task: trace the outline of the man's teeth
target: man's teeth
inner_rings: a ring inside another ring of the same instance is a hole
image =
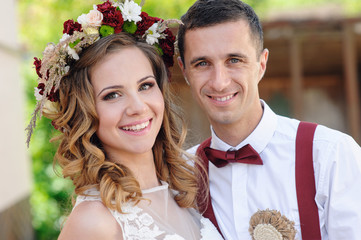
[[[122,127],[123,130],[130,131],[138,131],[142,130],[148,126],[150,122],[149,119],[148,121],[141,124],[134,125],[132,126],[128,126]]]
[[[223,102],[228,100],[232,98],[233,98],[234,95],[230,95],[228,96],[220,98],[218,97],[213,97],[214,100]]]

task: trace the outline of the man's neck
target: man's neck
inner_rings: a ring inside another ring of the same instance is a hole
[[[247,138],[255,129],[261,120],[263,113],[263,109],[260,105],[260,108],[257,112],[256,110],[250,119],[246,117],[235,123],[229,124],[223,124],[211,123],[214,131],[218,138],[229,145],[235,147]]]

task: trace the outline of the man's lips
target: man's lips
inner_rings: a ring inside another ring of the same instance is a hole
[[[208,97],[218,102],[225,102],[230,100],[234,98],[237,94],[238,93],[233,93],[235,94],[231,94],[223,96],[212,96],[208,95]]]

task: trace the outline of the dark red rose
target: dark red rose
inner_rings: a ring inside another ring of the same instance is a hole
[[[159,44],[162,49],[164,54],[173,56],[174,54],[174,43],[176,39],[173,35],[171,31],[167,28],[163,33],[167,36],[166,37],[165,39],[159,39]]]
[[[166,36],[166,38],[164,39],[159,39],[159,44],[163,52],[163,59],[167,67],[172,67],[174,63],[173,57],[174,55],[174,44],[176,39],[170,30],[168,28],[163,32]]]
[[[40,91],[39,92],[40,95],[43,95],[44,93],[45,88],[45,84],[43,83],[39,83],[37,87]]]
[[[100,11],[103,15],[103,22],[102,24],[114,27],[114,32],[117,33],[121,32],[124,21],[123,17],[122,16],[121,11],[117,10],[115,6],[114,8],[109,1],[107,1],[103,3],[96,6],[98,7],[97,10]]]
[[[165,53],[162,57],[165,64],[167,68],[169,68],[173,66],[174,65],[173,54],[172,56],[168,55],[165,55]]]
[[[114,27],[115,31],[115,33],[118,33],[122,31],[122,27],[124,22],[124,20],[120,11],[116,10],[116,11],[107,12],[103,13],[103,24],[106,25],[113,27]]]
[[[135,33],[136,35],[140,35],[140,36],[144,35],[146,30],[147,30],[156,22],[162,20],[159,18],[157,18],[149,16],[146,12],[141,12],[141,15],[140,15],[142,19],[141,21],[137,22],[137,31]]]
[[[59,101],[59,91],[54,92],[55,87],[53,86],[50,93],[47,97],[49,101],[55,102]],[[45,84],[43,83],[39,83],[37,87],[40,91],[39,92],[40,95],[44,95],[45,88]]]
[[[42,78],[42,74],[40,72],[42,62],[41,59],[39,59],[35,57],[34,58],[34,63],[33,63],[35,67],[37,75],[40,77],[38,78]]]
[[[116,9],[116,8],[112,6],[112,4],[108,1],[105,2],[97,5],[97,10],[101,12],[102,13],[111,11],[115,11]]]
[[[55,87],[52,87],[50,94],[47,96],[48,100],[53,101],[51,102],[55,102],[59,101],[59,93],[58,89],[55,93],[54,90]]]
[[[64,22],[64,28],[63,33],[67,33],[67,34],[71,35],[75,32],[73,31],[77,31],[81,32],[82,30],[81,24],[77,23],[79,22],[74,22],[74,20],[70,19],[72,20],[66,20],[68,21]]]

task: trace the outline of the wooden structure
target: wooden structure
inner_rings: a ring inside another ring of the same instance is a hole
[[[361,44],[361,17],[352,19],[322,19],[284,20],[263,22],[264,36],[264,45],[270,52],[266,73],[259,86],[261,98],[265,100],[273,109],[277,113],[302,120],[315,122],[348,133],[361,145],[361,100],[360,96]],[[192,98],[189,88],[185,83],[179,68],[175,65],[173,77],[175,93],[181,97],[190,128],[189,145],[195,144],[209,135],[209,123],[204,115]]]

